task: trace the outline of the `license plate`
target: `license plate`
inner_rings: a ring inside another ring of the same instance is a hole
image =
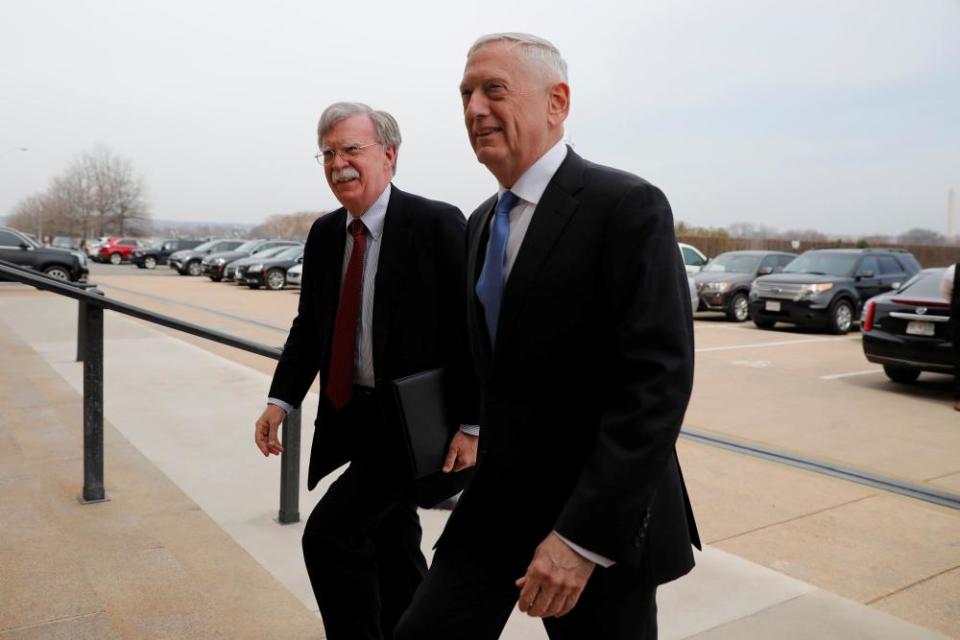
[[[920,321],[909,321],[906,329],[906,333],[911,335],[928,336],[935,336],[935,326],[933,323]]]
[[[765,310],[770,311],[779,312],[781,309],[781,303],[777,301],[765,301]]]

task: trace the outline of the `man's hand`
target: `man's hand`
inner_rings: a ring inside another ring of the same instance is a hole
[[[451,441],[445,461],[442,468],[443,472],[448,473],[452,471],[459,471],[476,465],[477,456],[478,436],[474,436],[458,430]]]
[[[278,431],[281,424],[286,415],[283,409],[273,404],[269,404],[256,422],[255,429],[255,444],[264,456],[268,456],[271,454],[279,455],[283,452],[283,448],[278,438]]]
[[[575,552],[552,531],[537,548],[525,576],[517,580],[516,584],[521,590],[518,600],[520,610],[533,617],[561,617],[573,609],[583,591],[596,565]]]

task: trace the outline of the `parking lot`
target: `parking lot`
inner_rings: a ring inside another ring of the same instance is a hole
[[[960,492],[960,416],[952,408],[951,380],[946,376],[926,373],[912,386],[889,382],[880,367],[865,361],[857,331],[841,336],[785,327],[768,330],[727,322],[720,314],[698,313],[695,320],[696,370],[694,391],[684,428],[959,494]],[[680,453],[704,542],[931,628],[960,636],[960,512],[842,480],[681,439]],[[164,266],[152,271],[97,263],[90,276],[108,296],[260,342],[281,346],[297,306],[298,290],[266,291],[179,275]],[[272,373],[272,362],[188,337],[198,345],[264,372]]]

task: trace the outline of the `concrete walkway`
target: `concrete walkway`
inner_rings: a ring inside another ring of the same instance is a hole
[[[143,324],[108,312],[105,349],[106,485],[111,503],[81,506],[75,501],[82,482],[80,437],[82,366],[74,362],[76,303],[7,284],[0,292],[0,401],[0,638],[295,638],[324,637],[299,553],[300,525],[279,526],[275,521],[279,491],[279,461],[263,459],[252,444],[252,423],[262,408],[269,377]],[[938,634],[709,546],[691,575],[659,591],[661,638],[942,638]],[[512,639],[546,638],[538,622],[515,614],[502,637]],[[424,547],[428,552],[448,516],[444,511],[423,511]],[[316,397],[304,402],[304,443],[310,443]],[[314,492],[301,494],[301,514],[305,517],[331,479]]]

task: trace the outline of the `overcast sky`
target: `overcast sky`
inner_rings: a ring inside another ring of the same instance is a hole
[[[960,0],[629,1],[351,2],[321,2],[0,0],[0,215],[8,214],[24,196],[40,191],[78,155],[100,143],[131,160],[146,182],[153,215],[162,219],[258,222],[269,214],[336,207],[314,158],[316,120],[325,106],[338,100],[358,100],[394,113],[403,132],[396,186],[455,204],[468,213],[496,188],[494,180],[471,153],[463,126],[458,88],[468,47],[477,36],[494,31],[531,31],[556,43],[569,64],[573,106],[566,133],[581,156],[642,175],[666,191],[678,220],[711,227],[746,221],[787,229],[814,228],[837,234],[898,233],[917,225],[946,232],[947,189],[960,187]]]

